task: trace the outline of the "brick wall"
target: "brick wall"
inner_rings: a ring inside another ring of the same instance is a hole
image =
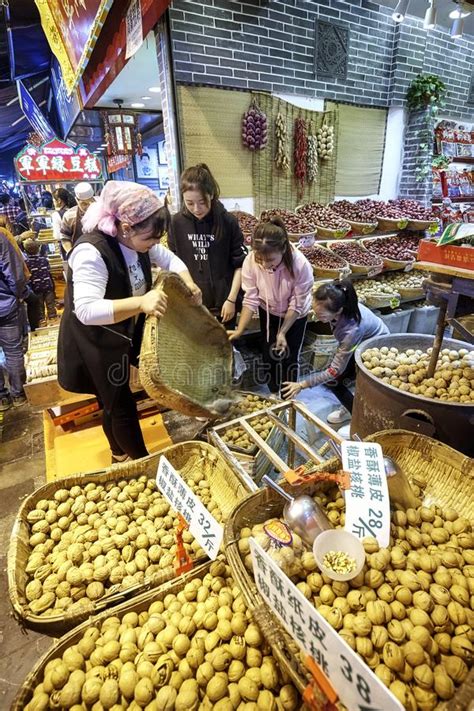
[[[409,18],[399,26],[392,22],[391,9],[367,0],[326,0],[323,4],[307,0],[209,0],[200,4],[193,0],[174,0],[170,10],[176,81],[186,83],[197,83],[233,88],[253,89],[322,98],[376,106],[403,105],[405,93],[412,79],[420,71],[437,74],[449,85],[450,118],[472,119],[472,108],[466,105],[474,46],[474,38],[452,41],[446,29],[436,29],[428,33],[424,32],[421,20]],[[315,78],[313,72],[314,22],[317,18],[336,22],[349,28],[351,35],[347,79],[327,80]]]

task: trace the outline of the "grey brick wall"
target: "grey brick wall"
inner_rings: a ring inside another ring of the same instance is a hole
[[[474,48],[474,38],[452,41],[447,30],[438,28],[428,33],[423,30],[422,21],[410,18],[400,25],[393,23],[390,9],[369,0],[329,0],[319,3],[308,0],[209,0],[201,4],[191,0],[173,0],[170,10],[176,80],[179,82],[297,94],[361,104],[381,106],[403,105],[405,93],[412,79],[420,71],[438,74],[448,85],[449,116],[460,119],[472,119],[472,108],[466,105]],[[313,76],[314,23],[317,18],[336,22],[349,28],[351,36],[347,79],[330,81]]]
[[[431,204],[431,200],[433,187],[431,171],[423,180],[417,180],[417,169],[420,164],[419,158],[420,154],[419,146],[420,142],[418,135],[420,131],[426,126],[425,112],[422,111],[410,114],[405,132],[404,157],[399,192],[400,197],[406,197],[419,200],[423,205],[428,206]],[[426,162],[430,163],[429,154],[426,158]]]

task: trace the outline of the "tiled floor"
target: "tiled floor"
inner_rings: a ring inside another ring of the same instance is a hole
[[[7,577],[7,553],[14,520],[22,500],[34,490],[45,483],[45,458],[44,454],[42,414],[34,412],[26,405],[20,408],[12,408],[4,413],[3,421],[0,425],[0,547],[2,572],[0,586],[0,711],[7,711],[23,681],[39,658],[53,642],[50,638],[22,628],[12,615],[12,609],[9,601]],[[323,419],[333,409],[338,406],[338,402],[329,390],[322,385],[311,390],[304,391],[299,397],[309,409]],[[166,428],[172,433],[174,441],[182,441],[196,436],[196,422],[175,413],[165,413]],[[301,435],[313,445],[317,445],[316,431],[299,423]]]

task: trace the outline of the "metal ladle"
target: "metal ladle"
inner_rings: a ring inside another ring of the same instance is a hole
[[[390,457],[384,455],[383,458],[385,474],[386,474],[390,497],[392,501],[400,506],[404,509],[418,507],[420,502],[413,492],[406,476],[398,464]],[[342,460],[342,456],[341,447],[332,440],[328,440],[329,444],[338,458]],[[359,435],[353,434],[353,439],[359,442],[363,441]]]
[[[283,515],[285,521],[291,530],[295,532],[308,546],[312,547],[315,539],[324,530],[332,529],[333,527],[321,509],[310,496],[305,495],[293,497],[266,475],[262,477],[262,481],[286,500]]]

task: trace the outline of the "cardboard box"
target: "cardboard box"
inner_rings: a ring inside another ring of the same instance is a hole
[[[417,257],[419,261],[427,262],[445,265],[474,271],[474,247],[468,246],[457,246],[450,244],[439,247],[436,243],[429,240],[421,240],[419,244]]]

